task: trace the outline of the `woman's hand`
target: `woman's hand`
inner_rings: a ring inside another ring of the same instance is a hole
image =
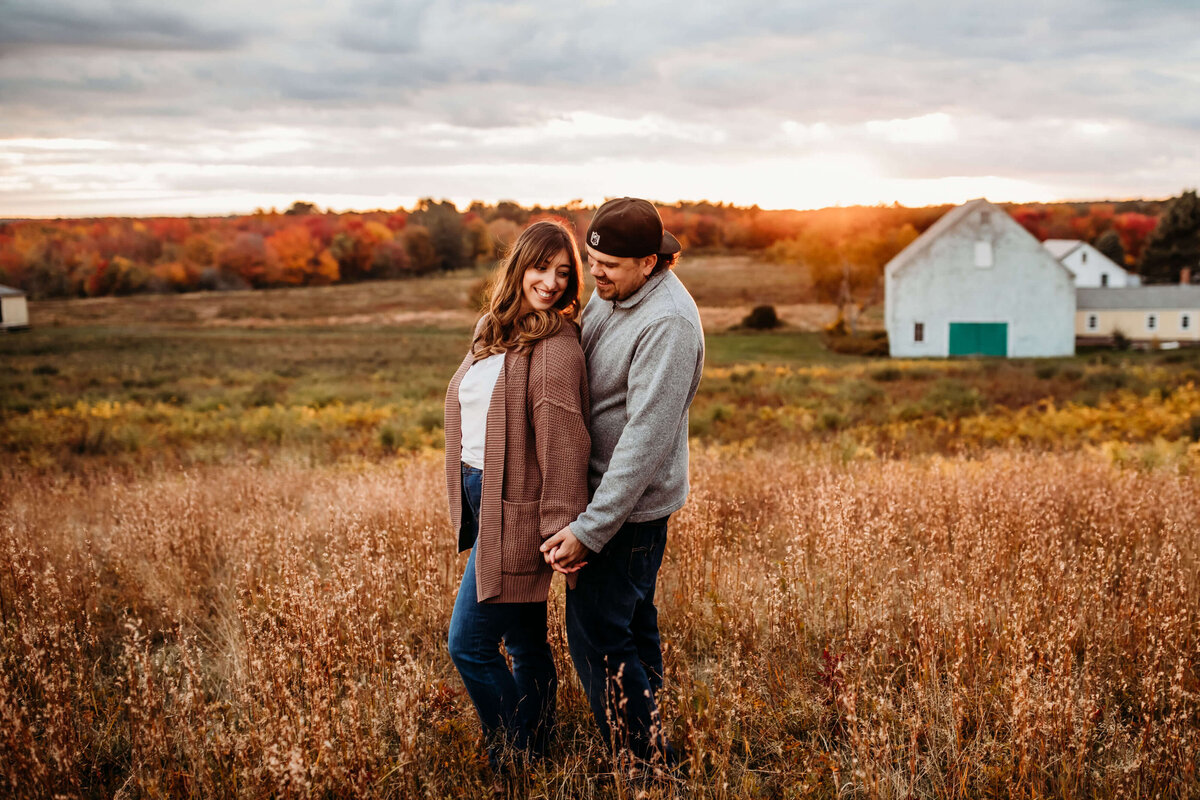
[[[544,541],[540,548],[546,562],[552,566],[554,570],[566,575],[576,572],[587,565],[585,559],[590,551],[575,537],[568,526]]]

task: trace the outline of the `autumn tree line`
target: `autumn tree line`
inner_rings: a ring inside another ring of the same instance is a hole
[[[463,211],[450,202],[423,199],[412,209],[333,213],[299,201],[283,212],[258,210],[245,216],[15,220],[0,222],[0,283],[21,288],[33,298],[80,297],[147,292],[178,292],[308,285],[410,277],[491,265],[525,225],[539,218],[558,217],[575,225],[581,236],[594,209],[575,202],[559,207],[523,207],[511,202],[473,203]],[[703,202],[659,206],[665,223],[692,253],[746,253],[806,270],[817,301],[862,300],[881,294],[883,266],[951,207],[908,208],[899,205],[776,211]],[[1177,281],[1182,267],[1200,267],[1200,210],[1193,190],[1169,201],[1035,204],[1008,206],[1009,213],[1037,238],[1085,239],[1125,267],[1142,273],[1145,282]]]

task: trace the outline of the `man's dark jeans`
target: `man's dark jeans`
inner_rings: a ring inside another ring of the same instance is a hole
[[[497,768],[505,744],[535,756],[543,752],[555,719],[557,675],[547,634],[547,603],[480,603],[476,601],[475,551],[472,547],[460,586],[451,620],[448,641],[450,655],[478,712],[492,766]],[[462,471],[465,522],[477,528],[482,488],[482,470],[464,465]],[[501,639],[512,661],[511,672],[499,648]]]
[[[674,766],[676,756],[663,732],[655,695],[662,685],[663,664],[654,595],[666,541],[668,518],[623,525],[600,553],[588,557],[588,565],[580,571],[576,588],[566,593],[566,626],[571,656],[588,696],[595,720],[605,740],[618,750],[625,746],[638,758]]]

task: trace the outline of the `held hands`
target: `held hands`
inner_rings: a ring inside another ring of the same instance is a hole
[[[577,572],[587,565],[585,559],[590,551],[577,539],[568,526],[544,541],[540,548],[545,561],[552,566],[554,570],[565,575]]]

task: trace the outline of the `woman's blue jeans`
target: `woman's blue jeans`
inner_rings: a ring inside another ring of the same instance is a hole
[[[451,618],[448,640],[449,652],[479,716],[491,763],[496,766],[505,745],[527,751],[535,757],[543,753],[554,723],[557,687],[557,674],[548,640],[546,602],[520,603],[478,603],[477,599],[474,546],[467,562]],[[463,464],[462,469],[464,525],[473,525],[477,536],[482,487],[482,470]],[[512,662],[511,671],[499,647],[502,640]]]

